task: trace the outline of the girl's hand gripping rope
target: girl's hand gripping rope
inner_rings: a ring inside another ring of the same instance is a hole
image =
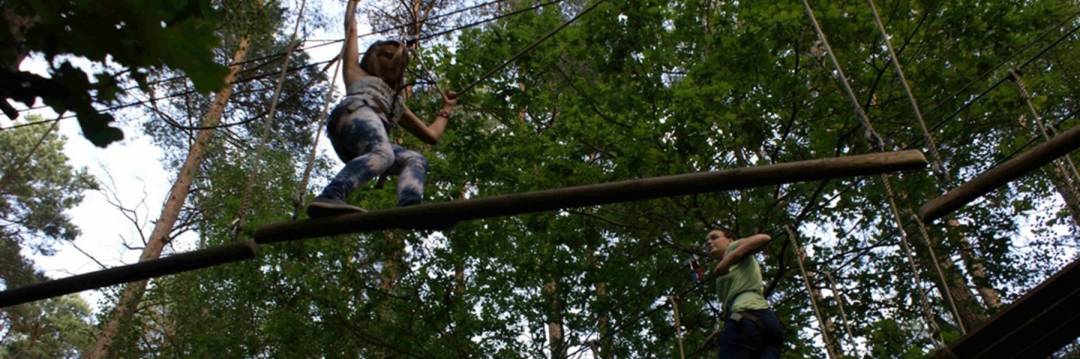
[[[457,104],[457,99],[458,95],[452,91],[443,91],[441,94],[443,101],[443,106],[438,115],[449,119],[449,118]]]

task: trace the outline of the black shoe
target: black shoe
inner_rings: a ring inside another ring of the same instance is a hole
[[[322,198],[317,197],[309,205],[306,210],[309,217],[314,218],[319,218],[335,216],[353,213],[359,213],[366,212],[365,209],[355,206],[350,205],[343,201],[338,199]]]

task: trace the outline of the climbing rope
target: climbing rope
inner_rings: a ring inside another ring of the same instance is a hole
[[[300,182],[297,187],[293,200],[293,210],[292,219],[295,220],[299,218],[299,214],[304,204],[304,198],[310,177],[313,170],[315,160],[321,132],[328,117],[329,106],[333,99],[333,87],[340,69],[340,61],[335,61],[334,71],[330,78],[324,100],[323,110],[319,113],[321,117],[313,131],[312,140],[312,145],[308,155],[304,171]],[[338,59],[341,59],[339,54]]]
[[[57,128],[59,123],[58,121],[54,121],[50,127],[42,134],[31,149],[20,160],[13,162],[4,170],[3,177],[0,177],[0,191],[7,187],[7,183],[14,177],[16,173],[20,173],[25,166],[30,163],[35,154],[46,140]],[[58,118],[62,116],[64,111],[62,111],[58,116]]]
[[[419,38],[424,40],[436,37],[525,13],[547,6],[559,3],[565,0],[552,0],[510,12],[486,18]],[[72,114],[54,119],[23,123],[1,128],[0,131],[35,125],[45,124],[67,119],[76,118],[76,115]],[[277,53],[237,62],[235,64],[245,64],[270,58],[274,59],[252,68],[259,68],[279,60],[283,53]],[[145,104],[148,101],[137,101],[103,108],[100,112],[110,112]],[[290,69],[289,72],[294,72],[320,65],[332,63],[337,58],[304,65]],[[377,30],[357,36],[364,37],[386,33],[406,25]],[[273,74],[269,73],[239,80],[233,82],[233,84],[248,82],[268,77]],[[312,46],[295,48],[297,50],[308,50],[344,41],[340,39]],[[434,16],[429,19],[441,18],[476,8],[474,6]],[[148,83],[151,85],[188,78],[185,76],[176,76]],[[191,89],[190,91],[164,96],[157,99],[167,99],[198,93]],[[47,107],[43,105],[20,110],[19,113]],[[498,0],[484,3],[488,5],[508,0]],[[125,91],[137,88],[137,86],[125,88]]]
[[[269,142],[269,134],[273,124],[289,63],[292,54],[300,44],[297,40],[299,33],[299,28],[302,21],[307,0],[301,0],[293,32],[290,39],[289,46],[284,57],[282,68],[278,77],[269,109],[269,114],[261,129],[260,141],[250,162],[251,170],[247,178],[239,209],[233,222],[233,236],[235,240],[244,226],[244,222],[254,188],[254,184],[260,170],[259,162]]]
[[[949,174],[945,169],[936,144],[928,129],[918,102],[915,97],[910,86],[898,57],[894,49],[889,35],[881,19],[874,0],[867,0],[877,26],[898,77],[912,108],[915,117],[927,146],[932,159],[931,163],[931,167],[934,172],[940,179],[946,185],[952,182]]]
[[[880,179],[885,190],[890,210],[893,216],[900,234],[900,244],[912,272],[916,291],[928,326],[930,330],[930,338],[939,346],[943,346],[943,341],[940,336],[941,331],[934,319],[927,295],[922,288],[922,281],[916,263],[915,257],[908,240],[908,235],[905,229],[895,197],[895,193],[892,187],[890,177],[886,175],[881,175]],[[873,127],[871,121],[858,100],[825,34],[820,25],[808,0],[802,0],[803,5],[817,35],[835,68],[838,79],[843,90],[851,102],[858,117],[865,129],[865,137],[877,151],[885,151],[885,142]]]
[[[836,359],[837,355],[836,351],[841,350],[839,340],[830,336],[830,329],[817,301],[817,296],[807,272],[805,268],[804,259],[805,254],[797,239],[796,234],[791,225],[786,225],[785,230],[790,241],[792,242],[796,256],[797,263],[814,313],[819,325],[823,342],[830,357]]]
[[[858,344],[855,339],[854,332],[849,325],[850,322],[846,313],[844,295],[838,288],[832,274],[828,271],[819,269],[818,271],[822,273],[825,277],[835,298],[837,299],[837,307],[843,322],[842,324],[844,327],[851,345],[851,352],[858,354]]]
[[[931,156],[931,167],[943,189],[949,190],[952,180],[939,152],[935,141],[928,129],[921,110],[905,74],[899,58],[894,49],[889,35],[881,18],[874,0],[867,0],[872,12],[875,23],[881,35],[892,63],[914,113],[925,142]],[[946,277],[940,266],[932,240],[922,221],[917,216],[913,216],[927,245],[928,251],[932,258],[934,267],[944,290],[946,298],[952,310],[952,314],[962,333],[966,333],[965,325],[956,305]]]
[[[1055,128],[1046,126],[1043,118],[1036,108],[1026,87],[1023,79],[1018,71],[1014,70],[1009,70],[1009,76],[1017,88],[1018,93],[1026,105],[1027,108],[1032,117],[1032,121],[1045,142],[1048,141],[1057,134]],[[1065,156],[1057,161],[1058,167],[1063,167],[1067,166],[1068,170],[1062,168],[1061,171],[1066,172],[1064,177],[1072,189],[1077,188],[1075,181],[1080,177],[1075,164],[1070,156]]]
[[[597,7],[607,0],[596,0],[593,4],[584,9],[576,15],[565,22],[561,25],[550,31],[538,39],[534,41],[514,55],[500,64],[490,69],[481,75],[475,80],[458,91],[459,95],[469,92],[475,87],[505,67],[523,56],[577,20]]]
[[[950,306],[954,319],[957,323],[962,333],[966,334],[967,330],[964,321],[961,317],[950,288],[946,283],[946,278],[938,260],[936,253],[933,249],[934,243],[931,239],[923,221],[917,215],[914,211],[909,211],[911,216],[916,224],[917,224],[922,236],[926,242],[932,261],[934,267],[943,285],[942,286],[946,294],[946,299]]]
[[[668,299],[672,306],[673,312],[672,314],[673,318],[673,323],[678,344],[678,350],[680,355],[680,359],[685,359],[685,355],[683,339],[684,335],[682,328],[681,319],[678,302],[678,298],[674,296],[669,296]]]

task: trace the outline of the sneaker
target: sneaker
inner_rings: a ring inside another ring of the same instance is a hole
[[[339,199],[323,198],[316,197],[307,208],[306,211],[309,217],[314,218],[319,218],[335,216],[353,213],[359,213],[366,212],[366,210],[357,206],[353,206]]]

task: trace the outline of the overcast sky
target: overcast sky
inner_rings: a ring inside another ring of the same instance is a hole
[[[71,244],[58,244],[55,256],[41,256],[25,248],[23,254],[33,259],[38,268],[51,277],[57,278],[103,269],[91,257],[108,267],[137,262],[140,250],[129,250],[124,245],[124,239],[132,246],[142,246],[137,229],[121,212],[108,202],[118,201],[126,207],[134,209],[144,233],[149,234],[153,227],[153,222],[158,217],[175,174],[165,169],[162,164],[163,154],[161,149],[153,145],[150,138],[142,132],[141,121],[137,120],[140,116],[118,116],[126,119],[120,124],[126,139],[103,148],[96,147],[84,138],[75,118],[61,121],[58,132],[68,139],[64,150],[72,166],[85,168],[98,179],[103,188],[101,192],[87,192],[84,201],[68,213],[82,234]],[[340,1],[323,1],[320,10],[326,11],[332,24],[342,24],[344,9]],[[339,25],[326,30],[308,27],[308,37],[316,39],[337,39],[345,36]],[[319,47],[308,52],[313,63],[333,58],[340,50],[340,45]],[[45,75],[46,61],[40,56],[32,56],[19,66],[23,70]],[[172,247],[177,251],[191,250],[196,238],[190,234],[176,239]],[[97,311],[103,295],[100,291],[85,291],[79,294]],[[58,116],[50,108],[28,112],[23,114],[37,114],[47,119]],[[358,20],[360,33],[371,31],[366,16],[360,13]],[[96,69],[85,60],[73,59],[73,63],[90,71]],[[323,135],[319,148],[324,151],[329,148]],[[339,76],[334,81],[340,93],[343,86]],[[7,127],[13,123],[5,118],[0,123]],[[374,38],[360,40],[362,47]],[[311,8],[305,18],[311,18]],[[173,249],[166,247],[166,255]],[[291,24],[296,18],[286,20]]]

